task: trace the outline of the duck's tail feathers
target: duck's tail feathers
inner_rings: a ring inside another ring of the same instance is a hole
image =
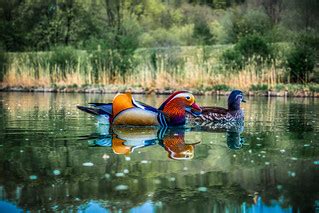
[[[86,112],[93,115],[107,115],[109,116],[110,114],[101,109],[98,108],[94,108],[82,106],[78,106],[76,107],[82,111]]]

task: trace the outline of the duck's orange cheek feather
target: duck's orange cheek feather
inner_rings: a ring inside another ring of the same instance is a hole
[[[157,113],[151,111],[147,111],[142,109],[136,108],[130,108],[132,109],[128,109],[121,112],[114,118],[113,123],[113,124],[118,125],[142,125],[140,126],[149,125],[159,125],[159,123],[157,119]]]

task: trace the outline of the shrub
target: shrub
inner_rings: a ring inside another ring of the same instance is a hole
[[[317,84],[310,84],[309,86],[309,90],[312,92],[319,92],[319,85]]]
[[[262,37],[255,35],[250,35],[252,36],[247,36],[240,39],[233,49],[226,50],[222,55],[222,60],[225,65],[229,68],[234,69],[242,69],[247,61],[251,60],[259,65],[270,62],[273,57],[273,49]]]
[[[246,59],[252,58],[255,55],[263,57],[261,58],[266,58],[270,56],[271,56],[272,53],[270,45],[268,45],[266,41],[261,37],[256,35],[251,35],[241,38],[235,46],[235,50],[239,51],[245,58]]]
[[[266,84],[253,84],[252,86],[251,84],[250,90],[255,91],[268,91],[268,85]]]
[[[260,10],[247,10],[243,16],[238,18],[234,20],[233,26],[234,34],[237,35],[237,39],[251,35],[257,35],[262,36],[264,35],[271,30],[271,24],[269,16],[262,11]]]
[[[241,53],[238,50],[234,49],[228,49],[222,54],[221,59],[224,64],[225,64],[228,69],[238,70],[243,68],[244,64],[243,57]]]
[[[211,88],[214,90],[219,91],[229,91],[231,88],[228,86],[224,84],[217,84],[219,85],[215,85]]]
[[[77,53],[75,49],[69,46],[65,47],[58,47],[54,49],[50,58],[50,68],[52,74],[53,70],[55,70],[63,79],[66,78],[66,74],[75,70],[78,63],[78,58]]]
[[[315,53],[313,49],[306,46],[302,46],[298,45],[288,54],[287,58],[287,62],[286,66],[288,69],[290,73],[290,78],[291,82],[298,83],[303,83],[309,81],[309,75],[313,72],[315,64]]]
[[[3,79],[6,74],[6,72],[8,68],[9,63],[9,59],[8,55],[4,52],[0,52],[0,81],[3,81]]]

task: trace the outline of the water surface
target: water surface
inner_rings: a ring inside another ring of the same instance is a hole
[[[319,100],[300,98],[247,98],[248,102],[243,105],[246,117],[244,126],[235,127],[227,132],[220,128],[182,128],[177,129],[139,128],[110,129],[105,125],[97,125],[94,118],[76,109],[76,105],[91,102],[110,102],[114,95],[27,93],[0,93],[0,212],[12,212],[40,210],[48,211],[111,212],[117,211],[128,212],[287,212],[319,212]],[[197,97],[197,102],[201,105],[226,106],[226,97]],[[152,105],[159,106],[166,96],[136,95],[135,98]]]

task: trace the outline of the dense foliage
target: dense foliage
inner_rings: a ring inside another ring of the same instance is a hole
[[[96,80],[105,72],[109,74],[111,79],[122,76],[136,68],[137,60],[134,54],[138,48],[170,48],[178,46],[202,46],[204,51],[206,45],[234,44],[234,48],[228,48],[223,54],[222,59],[226,66],[234,70],[242,70],[252,58],[259,64],[278,56],[271,44],[282,42],[296,44],[290,50],[280,54],[280,60],[284,58],[292,82],[316,81],[314,70],[318,58],[319,2],[311,0],[300,1],[296,0],[176,0],[169,1],[163,0],[96,0],[92,1],[70,0],[39,0],[35,1],[19,0],[0,0],[0,51],[14,52],[37,51],[54,51],[50,56],[51,72],[58,70],[75,69],[79,59],[74,49],[89,51],[89,57]],[[172,51],[169,60],[180,65],[184,63],[182,59]],[[151,56],[153,67],[158,67],[154,51]],[[209,54],[204,56],[204,62],[210,57]],[[307,39],[303,39],[304,35],[312,35]],[[300,45],[300,40],[308,41]],[[5,70],[3,64],[1,70]],[[3,62],[5,57],[1,56]]]

